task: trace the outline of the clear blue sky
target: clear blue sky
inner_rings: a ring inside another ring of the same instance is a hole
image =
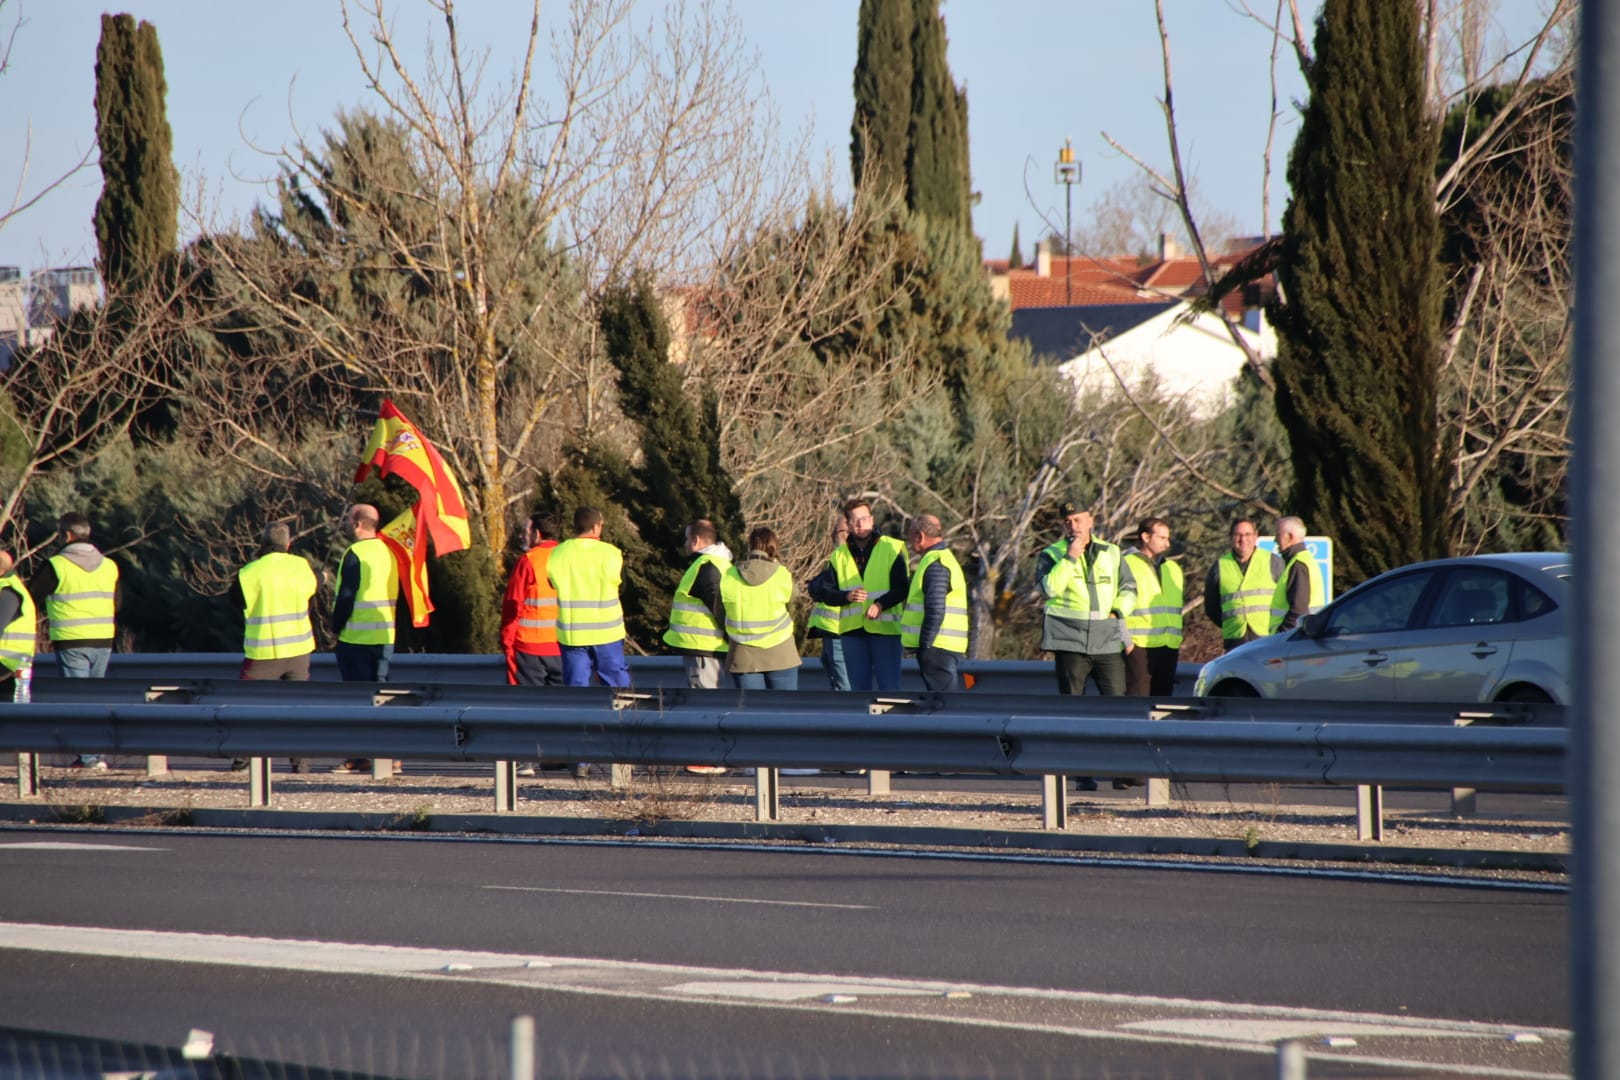
[[[177,165],[185,178],[188,201],[201,198],[228,218],[260,200],[275,163],[256,149],[281,146],[295,124],[308,133],[329,125],[336,111],[368,100],[340,23],[337,0],[244,3],[233,0],[128,0],[112,6],[73,0],[0,0],[0,28],[21,22],[0,87],[0,201],[8,203],[32,131],[25,190],[32,191],[93,145],[94,60],[101,11],[127,11],[156,25],[164,54]],[[1041,210],[1062,221],[1062,190],[1053,183],[1053,160],[1065,137],[1072,138],[1085,172],[1074,200],[1077,225],[1094,197],[1135,169],[1100,139],[1104,129],[1155,165],[1169,160],[1157,98],[1163,86],[1151,0],[945,0],[950,65],[969,93],[973,183],[982,196],[974,221],[989,256],[1005,255],[1016,221],[1027,246],[1041,232]],[[1209,204],[1236,217],[1244,231],[1260,231],[1261,159],[1269,107],[1267,32],[1220,0],[1167,0],[1184,156]],[[737,0],[735,11],[756,48],[785,131],[813,122],[816,141],[846,169],[858,0]],[[34,268],[95,261],[90,221],[101,178],[92,167],[0,231],[0,264]],[[526,27],[526,5],[512,0],[463,1],[463,19],[473,40],[508,43],[494,51],[492,70],[504,70]],[[1282,163],[1296,127],[1290,102],[1304,93],[1297,70],[1286,55],[1279,68],[1286,116],[1279,130],[1273,187],[1273,216],[1283,203]],[[396,0],[399,30],[406,35],[425,18],[413,0]],[[546,13],[554,18],[563,5],[548,2]],[[196,230],[182,220],[183,239]]]

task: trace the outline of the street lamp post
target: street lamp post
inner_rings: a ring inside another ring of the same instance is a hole
[[[1075,157],[1070,140],[1066,139],[1063,147],[1059,150],[1055,168],[1055,181],[1065,186],[1065,227],[1064,246],[1066,289],[1066,304],[1072,307],[1072,237],[1071,221],[1073,188],[1081,181],[1081,166]]]

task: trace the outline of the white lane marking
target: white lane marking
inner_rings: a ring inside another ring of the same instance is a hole
[[[839,993],[860,999],[905,994],[941,995],[967,990],[971,1000],[1018,999],[1080,1007],[1103,1004],[1149,1009],[1197,1010],[1207,1015],[1303,1021],[1314,1027],[1341,1030],[1349,1023],[1375,1024],[1412,1037],[1452,1034],[1498,1040],[1510,1033],[1533,1033],[1568,1044],[1571,1035],[1563,1029],[1156,997],[882,978],[713,968],[626,961],[252,937],[233,935],[0,922],[0,948],[133,959],[379,976],[438,981],[449,978],[622,999],[703,1002],[691,989],[705,983],[720,994],[707,1000],[737,1008],[824,1010],[821,1000],[779,999],[756,989],[743,996],[732,985],[740,983],[792,984],[818,994]],[[1176,1045],[1263,1055],[1275,1053],[1270,1045],[1204,1035],[985,1017],[951,1012],[932,1015],[893,1011],[877,1006],[860,1008],[861,1016],[1163,1045]],[[1471,1062],[1467,1064],[1312,1052],[1311,1059],[1465,1075],[1559,1080],[1564,1075]]]
[[[49,841],[0,843],[0,849],[20,850],[73,851],[89,850],[98,851],[123,851],[162,852],[165,848],[83,842]]]
[[[594,896],[609,896],[760,905],[837,909],[844,910],[876,910],[872,905],[849,904],[762,899],[716,896],[605,890],[571,889],[564,888],[497,885],[483,885],[485,890],[531,892]]]
[[[1138,1021],[1122,1024],[1123,1029],[1260,1043],[1274,1044],[1280,1040],[1335,1036],[1388,1037],[1410,1037],[1415,1033],[1408,1027],[1345,1020],[1301,1021],[1258,1019],[1241,1020],[1232,1018],[1214,1019],[1189,1017]],[[1424,1031],[1424,1037],[1475,1037],[1472,1032],[1444,1029]]]
[[[823,999],[833,996],[871,997],[876,996],[938,996],[938,991],[909,987],[853,987],[846,981],[828,982],[764,982],[757,980],[738,979],[683,982],[665,987],[671,992],[690,996],[736,998],[784,1002]]]

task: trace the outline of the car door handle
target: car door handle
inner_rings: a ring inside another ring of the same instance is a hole
[[[1487,642],[1479,642],[1472,651],[1472,655],[1479,659],[1483,659],[1493,655],[1498,651],[1497,647],[1492,645]]]
[[[1388,657],[1385,653],[1374,651],[1367,654],[1363,659],[1363,663],[1369,666],[1376,666],[1387,661]]]

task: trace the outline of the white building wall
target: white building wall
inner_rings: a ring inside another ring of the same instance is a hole
[[[1151,376],[1167,394],[1184,398],[1198,417],[1215,416],[1231,402],[1233,382],[1247,362],[1244,352],[1234,342],[1222,319],[1207,313],[1185,323],[1176,321],[1188,308],[1179,303],[1113,339],[1104,342],[1059,365],[1059,370],[1075,384],[1077,391],[1116,389],[1120,380],[1135,389]],[[1267,362],[1276,356],[1275,331],[1262,319],[1260,332],[1240,328],[1240,332]]]

